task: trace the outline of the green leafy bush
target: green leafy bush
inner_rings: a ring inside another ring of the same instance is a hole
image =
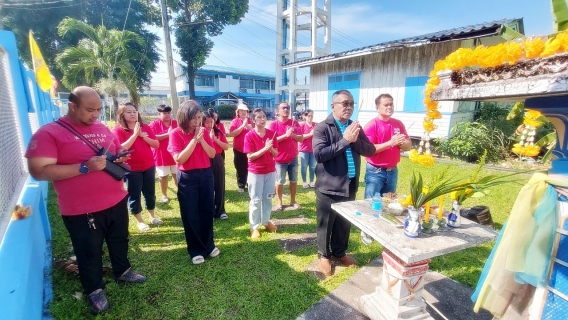
[[[510,155],[511,146],[515,142],[514,135],[516,129],[522,122],[522,114],[508,121],[506,119],[512,106],[503,107],[495,103],[483,103],[480,108],[474,112],[474,122],[467,122],[459,123],[451,129],[452,137],[448,138],[437,139],[438,146],[437,150],[447,156],[471,162],[477,162],[483,154],[484,150],[487,150],[487,162],[496,162],[502,160]]]
[[[217,111],[221,120],[229,120],[235,118],[237,106],[233,105],[223,104],[224,105],[220,105],[217,107]]]

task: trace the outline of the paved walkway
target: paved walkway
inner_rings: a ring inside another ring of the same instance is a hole
[[[381,282],[382,266],[382,258],[377,258],[361,269],[345,282],[298,317],[298,320],[319,320],[324,319],[329,320],[342,319],[357,320],[370,319],[360,310],[359,298],[364,295],[372,293]],[[425,279],[425,291],[423,295],[428,305],[427,310],[435,320],[489,320],[493,318],[491,314],[484,310],[477,314],[473,312],[473,304],[470,299],[473,289],[435,272],[428,272]]]

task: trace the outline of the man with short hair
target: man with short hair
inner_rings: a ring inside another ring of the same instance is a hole
[[[354,109],[354,102],[352,94],[346,90],[339,90],[333,94],[331,107],[333,112],[326,119],[315,126],[313,140],[313,152],[317,162],[315,191],[316,195],[317,241],[319,261],[319,267],[322,273],[327,276],[332,274],[330,258],[335,257],[339,262],[348,267],[355,267],[355,261],[346,254],[348,243],[351,223],[330,208],[333,203],[355,200],[357,191],[360,172],[360,156],[370,156],[374,154],[375,148],[361,129],[359,122],[350,120]]]
[[[94,149],[104,148],[114,155],[121,154],[125,151],[116,137],[106,126],[97,120],[102,109],[100,97],[96,91],[91,88],[82,86],[74,89],[69,97],[69,109],[67,115],[54,122],[42,126],[31,138],[26,155],[30,174],[34,179],[52,181],[56,192],[60,211],[63,221],[69,233],[78,265],[79,275],[91,312],[97,314],[109,309],[110,305],[103,291],[105,285],[103,281],[102,244],[106,242],[115,280],[119,281],[141,283],[145,281],[145,277],[132,271],[127,255],[128,251],[128,224],[127,193],[122,180],[117,181],[107,173],[103,171],[107,164],[106,155],[98,156]],[[123,156],[115,161],[120,162],[126,161],[129,156]]]
[[[407,151],[411,149],[411,141],[402,122],[392,117],[394,110],[393,99],[391,95],[386,93],[380,95],[375,99],[375,103],[378,116],[369,122],[364,129],[365,134],[374,145],[376,150],[374,155],[366,158],[365,191],[365,199],[371,198],[377,193],[382,196],[385,193],[396,193],[398,174],[397,165],[400,161],[400,154],[401,150]],[[372,238],[362,231],[361,236],[363,243],[368,244],[372,243]]]
[[[283,201],[282,201],[284,185],[286,181],[286,174],[288,174],[290,185],[290,194],[291,200],[290,204],[293,209],[301,209],[301,207],[296,201],[297,182],[298,170],[298,164],[297,157],[299,153],[298,148],[298,142],[304,141],[300,126],[297,121],[290,119],[290,107],[288,103],[282,101],[277,108],[278,118],[270,124],[269,129],[276,134],[278,142],[278,154],[275,158],[276,164],[276,182],[277,204],[274,211],[279,211],[283,210]]]
[[[177,169],[176,164],[171,154],[167,150],[170,132],[177,127],[177,121],[171,117],[172,107],[162,104],[157,107],[158,115],[158,119],[153,120],[149,125],[149,126],[154,132],[159,143],[159,148],[152,148],[157,173],[159,178],[162,195],[161,203],[167,203],[169,200],[167,196],[168,180],[168,175],[172,174],[172,180],[177,188],[177,178],[176,180]]]

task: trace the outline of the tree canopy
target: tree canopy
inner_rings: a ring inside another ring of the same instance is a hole
[[[133,44],[132,49],[143,53],[150,60],[151,64],[140,64],[135,67],[136,73],[139,80],[138,85],[139,90],[151,83],[151,72],[156,71],[156,65],[160,59],[159,49],[156,44],[160,37],[149,31],[148,27],[161,25],[159,8],[153,5],[153,0],[90,0],[84,1],[63,2],[56,4],[48,3],[22,7],[15,6],[3,7],[0,16],[0,21],[5,29],[10,30],[15,33],[21,58],[31,66],[31,59],[28,42],[28,30],[34,30],[34,36],[53,75],[58,79],[62,79],[63,71],[56,68],[55,56],[69,46],[76,46],[82,36],[78,33],[69,34],[62,38],[57,34],[57,27],[62,20],[67,17],[73,18],[94,26],[103,25],[108,29],[128,30],[139,34],[144,40],[143,44]]]
[[[144,48],[144,39],[136,33],[126,30],[108,29],[101,25],[94,27],[81,21],[69,18],[65,18],[58,27],[58,33],[62,37],[75,31],[83,36],[76,46],[69,46],[61,53],[56,56],[56,62],[59,69],[64,71],[63,84],[70,88],[82,84],[86,84],[94,87],[100,92],[105,93],[112,97],[115,109],[118,107],[118,94],[126,89],[130,94],[132,100],[137,104],[138,100],[137,90],[139,82],[136,72],[136,67],[141,66],[147,67],[152,62],[141,52],[137,51],[134,47]]]
[[[174,18],[175,34],[175,43],[179,49],[181,58],[187,65],[189,93],[191,99],[195,98],[194,78],[197,70],[204,65],[206,59],[214,45],[213,41],[207,37],[217,36],[221,34],[225,26],[239,23],[248,10],[248,0],[168,0],[167,4],[172,11],[177,13]]]

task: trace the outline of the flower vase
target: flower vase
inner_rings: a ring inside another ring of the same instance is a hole
[[[455,200],[452,204],[452,209],[449,215],[448,214],[448,219],[447,226],[451,228],[459,228],[461,225],[461,214],[460,216],[461,205],[456,201]]]
[[[420,215],[421,211],[414,208],[415,207],[409,206],[408,209],[408,214],[405,220],[404,225],[404,234],[408,237],[413,238],[417,238],[419,235],[421,231],[420,219]]]
[[[433,219],[430,219],[429,217],[428,221],[423,221],[421,227],[421,232],[426,234],[430,234],[432,233],[433,223],[434,225]]]

